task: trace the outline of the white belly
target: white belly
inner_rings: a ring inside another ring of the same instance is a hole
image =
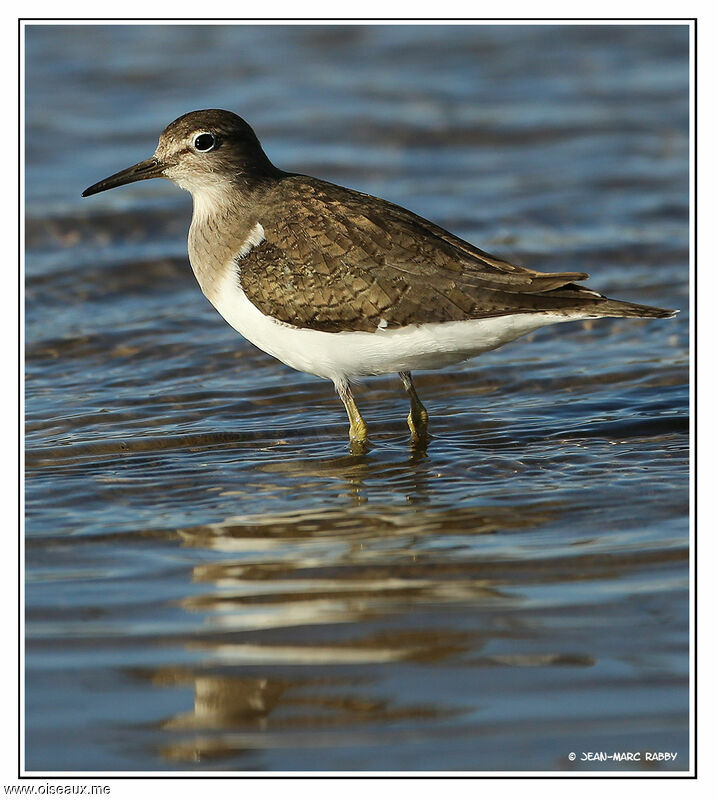
[[[582,314],[527,313],[469,321],[412,325],[396,329],[379,329],[375,332],[350,332],[332,333],[291,326],[265,315],[249,301],[241,288],[234,264],[211,299],[216,309],[231,326],[257,347],[295,369],[335,381],[346,378],[442,367],[459,362],[501,346],[546,325],[583,318]]]

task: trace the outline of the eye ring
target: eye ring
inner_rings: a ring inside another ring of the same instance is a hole
[[[215,148],[217,144],[217,140],[214,134],[207,132],[203,132],[196,136],[193,142],[193,148],[199,152],[208,152]]]

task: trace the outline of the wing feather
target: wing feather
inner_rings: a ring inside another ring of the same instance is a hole
[[[572,310],[604,300],[600,294],[574,284],[589,277],[581,272],[540,273],[516,265],[486,253],[428,221],[386,201],[304,176],[291,176],[283,180],[266,199],[260,218],[265,231],[265,241],[237,263],[242,286],[249,299],[264,313],[289,324],[328,331],[365,330],[402,327],[412,324],[456,321],[527,312]]]

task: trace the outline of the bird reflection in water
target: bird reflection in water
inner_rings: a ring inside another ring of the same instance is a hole
[[[475,558],[453,559],[423,546],[444,529],[451,534],[479,536],[509,529],[529,529],[556,516],[560,507],[546,503],[452,508],[450,516],[441,506],[428,503],[431,465],[418,455],[402,469],[391,465],[406,502],[371,502],[368,488],[375,465],[370,455],[290,462],[271,465],[271,473],[290,473],[294,483],[333,476],[346,483],[351,502],[340,494],[333,506],[234,516],[214,524],[178,531],[185,546],[203,554],[192,570],[193,583],[203,589],[180,600],[181,608],[203,617],[199,631],[184,643],[189,652],[197,652],[201,666],[189,670],[167,668],[144,674],[156,686],[191,686],[194,692],[194,708],[180,710],[158,723],[167,739],[159,746],[165,758],[173,761],[228,760],[240,766],[266,748],[315,744],[341,730],[342,743],[353,737],[360,741],[374,723],[404,724],[406,731],[467,712],[461,703],[443,704],[421,694],[421,703],[395,698],[383,681],[387,665],[454,665],[483,649],[487,639],[479,624],[453,626],[454,608],[478,608],[488,612],[514,603],[511,591],[499,587],[489,563]]]

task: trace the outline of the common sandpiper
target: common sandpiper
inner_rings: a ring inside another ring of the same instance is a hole
[[[388,201],[308,176],[282,171],[272,164],[251,127],[235,113],[212,109],[191,112],[176,119],[162,132],[154,155],[87,188],[82,197],[145,179],[164,177],[193,195],[193,215],[188,238],[189,261],[202,291],[225,320],[247,340],[292,368],[332,381],[348,412],[350,441],[361,446],[368,440],[367,427],[352,396],[350,379],[397,372],[410,399],[408,422],[413,441],[423,442],[428,435],[428,415],[415,390],[411,370],[443,368],[492,350],[548,324],[604,317],[668,318],[676,311],[614,300],[575,282],[589,278],[582,272],[544,273],[524,268],[483,251],[429,221]]]

